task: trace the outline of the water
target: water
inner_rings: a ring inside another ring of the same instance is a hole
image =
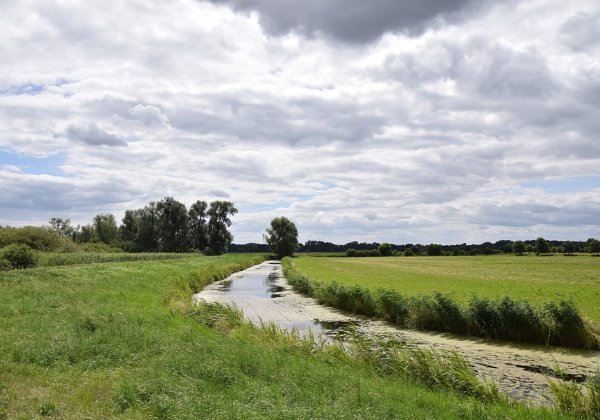
[[[245,318],[257,323],[273,323],[286,331],[294,331],[305,337],[312,333],[315,337],[328,341],[332,341],[355,323],[333,310],[320,307],[311,299],[303,297],[293,292],[283,277],[280,263],[276,261],[268,261],[259,265],[235,274],[227,279],[208,286],[200,293],[196,294],[194,298],[207,301],[234,305],[243,311]]]

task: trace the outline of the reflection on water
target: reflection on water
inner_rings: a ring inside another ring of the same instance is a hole
[[[329,341],[333,336],[342,335],[357,324],[353,321],[328,321],[309,318],[305,315],[291,307],[285,306],[282,299],[286,294],[286,289],[283,285],[281,274],[281,265],[277,262],[269,262],[249,271],[245,271],[231,278],[220,283],[219,291],[225,294],[227,298],[245,313],[251,320],[258,318],[264,322],[273,322],[283,329],[291,331],[295,330],[301,335],[306,336],[309,330],[316,336],[320,336]]]
[[[248,296],[248,295],[265,298],[273,298],[285,289],[283,287],[275,283],[280,277],[275,273],[267,274],[258,272],[260,273],[248,273],[222,282],[221,290],[230,295],[244,296]]]

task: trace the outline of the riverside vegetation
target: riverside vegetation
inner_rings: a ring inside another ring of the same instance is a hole
[[[192,306],[191,295],[205,285],[263,260],[261,255],[230,255],[218,257],[188,256],[177,259],[153,261],[133,261],[37,268],[0,272],[0,418],[51,416],[63,418],[240,418],[316,418],[558,418],[560,413],[550,409],[535,409],[505,401],[493,385],[480,383],[462,359],[455,354],[388,346],[382,351],[372,351],[379,344],[358,340],[350,353],[337,346],[325,346],[283,332],[272,326],[257,327],[243,321],[237,311],[213,305]]]

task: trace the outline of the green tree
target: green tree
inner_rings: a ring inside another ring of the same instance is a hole
[[[207,216],[206,212],[208,207],[206,202],[198,200],[190,208],[188,212],[188,225],[189,239],[191,247],[201,251],[205,249],[208,243],[207,232]]]
[[[563,247],[565,254],[570,255],[572,255],[575,249],[575,248],[574,244],[570,241],[566,241],[563,246]]]
[[[50,227],[55,231],[56,231],[59,236],[64,237],[71,237],[73,234],[75,229],[70,225],[70,219],[65,219],[53,217],[49,221]]]
[[[96,239],[104,243],[108,244],[116,240],[118,235],[118,230],[116,222],[114,215],[110,214],[99,214],[94,217],[93,222],[93,226]]]
[[[538,237],[536,240],[535,251],[536,249],[536,255],[539,255],[549,253],[550,249],[548,244],[546,240],[542,237]]]
[[[136,241],[137,237],[138,230],[136,212],[133,210],[126,210],[123,218],[121,226],[119,227],[120,237],[121,241],[126,242],[130,242],[134,243]]]
[[[282,258],[286,256],[293,256],[294,252],[298,249],[298,232],[294,223],[285,217],[279,217],[273,219],[271,222],[271,227],[266,229],[267,234],[263,236],[265,240],[270,247],[273,253],[277,255],[278,258]]]
[[[443,254],[441,245],[437,244],[429,244],[427,248],[427,254],[430,256],[440,256]]]
[[[592,239],[588,241],[589,249],[591,253],[596,253],[596,255],[599,255],[600,251],[600,241],[599,241],[595,239]]]
[[[512,246],[513,253],[517,255],[523,255],[523,254],[526,250],[526,246],[524,242],[519,240],[517,241],[515,241]]]
[[[185,252],[188,248],[187,242],[188,236],[187,232],[188,224],[188,219],[186,206],[180,202],[171,197],[166,197],[159,201],[156,206],[157,214],[157,227],[159,242],[159,250],[165,252]]]
[[[230,215],[235,215],[238,211],[231,202],[225,201],[215,201],[210,203],[210,207],[207,213],[209,219],[207,227],[208,243],[207,249],[205,250],[208,254],[215,255],[220,255],[227,252],[228,247],[233,238],[228,229],[231,225]]]
[[[383,243],[379,245],[378,250],[381,256],[391,256],[392,254],[392,249],[390,244],[388,243]]]
[[[154,251],[158,250],[158,245],[159,241],[158,234],[158,215],[157,204],[151,201],[148,205],[141,209],[135,210],[135,216],[137,223],[137,228],[136,245],[140,250],[147,251]]]

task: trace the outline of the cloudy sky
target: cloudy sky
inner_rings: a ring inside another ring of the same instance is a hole
[[[55,215],[86,225],[96,213],[112,212],[120,219],[126,210],[169,195],[189,205],[197,199],[234,201],[239,210],[232,227],[236,243],[258,241],[272,217],[283,215],[296,222],[302,240],[458,243],[530,238],[581,239],[600,236],[600,5],[597,0],[368,0],[174,0],[156,1],[0,0],[0,225],[42,225]]]

